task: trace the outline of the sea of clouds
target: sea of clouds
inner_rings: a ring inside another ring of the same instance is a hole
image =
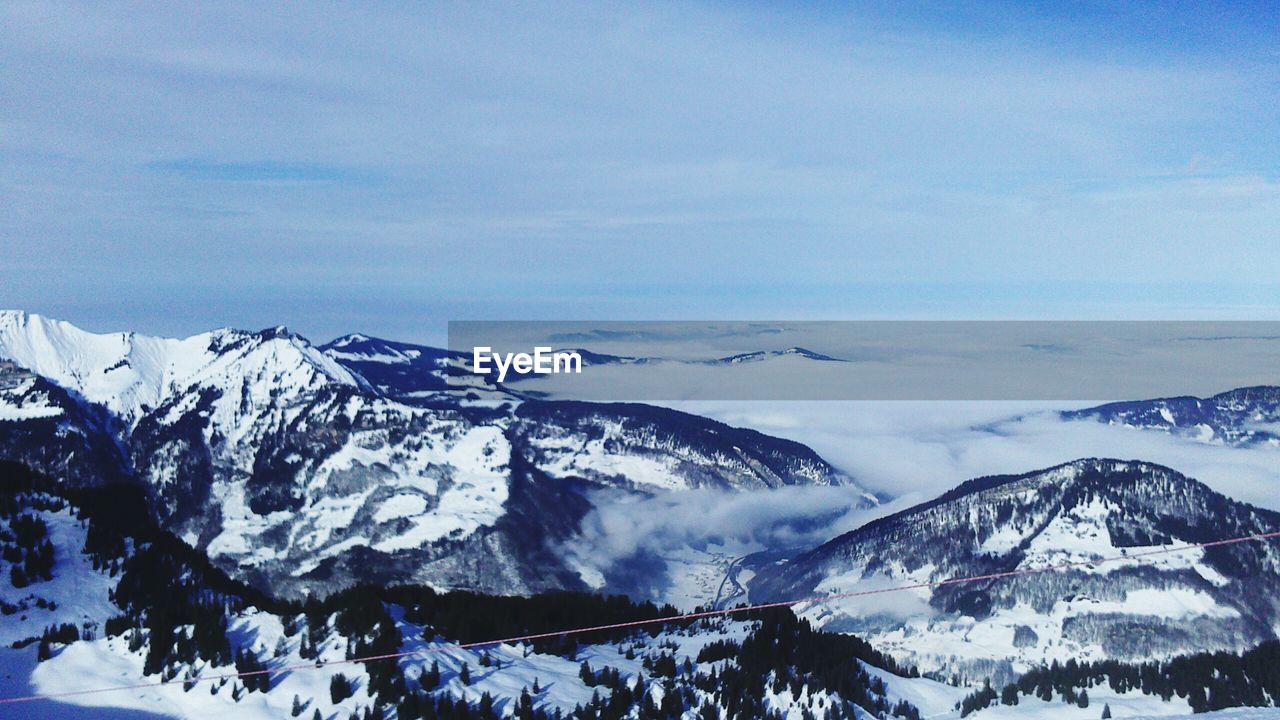
[[[660,559],[696,550],[742,555],[763,550],[797,551],[814,547],[875,518],[928,500],[968,479],[986,475],[1023,473],[1086,457],[1107,457],[1155,462],[1173,468],[1237,500],[1280,511],[1280,449],[1227,447],[1160,432],[1061,419],[1058,410],[1088,406],[1024,402],[680,402],[670,406],[807,444],[865,488],[889,497],[879,508],[860,507],[861,492],[853,488],[793,487],[745,493],[708,490],[654,495],[646,498],[605,493],[596,497],[596,508],[584,521],[582,535],[567,549],[577,563],[606,575],[624,565],[637,572],[660,576],[668,569]]]

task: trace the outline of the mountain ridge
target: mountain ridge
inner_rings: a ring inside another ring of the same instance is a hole
[[[1161,555],[1142,565],[1127,561],[1093,564],[1098,560],[1173,544],[1188,544],[1280,531],[1280,513],[1234,501],[1169,468],[1146,462],[1090,458],[1022,474],[976,478],[935,499],[869,523],[781,564],[762,568],[749,585],[753,602],[838,593],[854,588],[937,583],[952,578],[1006,573],[1070,563],[1058,571],[962,584],[921,587],[904,596],[897,607],[880,607],[868,600],[852,600],[815,610],[811,618],[821,626],[861,633],[899,658],[938,672],[988,673],[1003,679],[1065,650],[1082,659],[1139,659],[1171,655],[1187,649],[1240,649],[1275,638],[1280,626],[1280,549],[1275,542],[1248,543]]]
[[[1090,408],[1061,412],[1060,416],[1068,420],[1093,420],[1109,424],[1172,433],[1202,441],[1243,447],[1250,446],[1280,447],[1280,386],[1259,385],[1232,389],[1206,398],[1183,396],[1111,403]]]

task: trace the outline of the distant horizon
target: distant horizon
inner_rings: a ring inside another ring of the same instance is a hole
[[[365,304],[336,297],[216,298],[174,295],[153,303],[125,297],[113,302],[50,301],[28,305],[18,304],[6,293],[0,293],[0,310],[19,310],[69,322],[96,333],[134,331],[156,336],[183,337],[223,327],[254,331],[283,325],[319,344],[356,332],[384,339],[440,346],[447,344],[447,322],[460,320],[657,321],[680,320],[738,321],[767,320],[1188,320],[1257,321],[1280,320],[1280,285],[1246,285],[1159,283],[1062,283],[1027,284],[875,283],[826,288],[789,288],[790,302],[745,291],[740,294],[721,291],[716,302],[681,302],[682,294],[673,290],[661,304],[627,306],[625,289],[611,302],[589,305],[566,300],[524,304],[451,302],[438,299],[387,299]]]

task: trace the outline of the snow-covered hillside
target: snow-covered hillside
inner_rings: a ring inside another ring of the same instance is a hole
[[[1068,658],[1139,660],[1213,648],[1239,650],[1276,637],[1280,620],[1280,542],[1256,542],[1160,555],[1137,560],[1089,564],[1162,547],[1280,530],[1280,514],[1237,503],[1170,469],[1139,462],[1082,460],[1033,474],[976,479],[933,501],[871,523],[784,564],[762,569],[750,584],[752,601],[805,597],[1074,563],[1085,564],[1052,572],[814,604],[803,613],[822,627],[858,633],[894,656],[928,670],[1004,680],[1035,665]]]
[[[550,718],[730,720],[836,718],[961,718],[958,706],[971,690],[916,676],[858,639],[813,631],[785,609],[566,635],[559,630],[665,617],[674,609],[571,594],[528,599],[437,593],[425,588],[356,589],[319,601],[281,604],[229,579],[186,545],[158,533],[130,510],[131,498],[109,490],[70,491],[14,466],[0,464],[0,707],[5,717],[36,718],[138,712],[150,717],[337,718]],[[1190,710],[1180,691],[1164,697],[1134,689],[1114,690],[1100,685],[1089,688],[1087,702],[1024,697],[1016,704],[985,707],[968,718],[1093,718],[1108,708],[1111,717],[1179,717]],[[1259,711],[1236,710],[1218,715],[1225,720],[1276,717]],[[533,633],[538,639],[488,642]],[[34,694],[55,697],[8,703]],[[362,661],[389,653],[395,658]]]
[[[838,683],[814,675],[816,657],[777,655],[778,638],[793,638],[799,648],[834,643],[872,661],[878,656],[842,637],[810,634],[787,613],[737,619],[714,618],[573,637],[496,643],[474,641],[622,620],[652,618],[673,610],[584,596],[532,600],[439,595],[427,589],[346,592],[321,603],[283,604],[255,596],[190,554],[190,550],[162,537],[122,514],[102,507],[103,492],[79,496],[93,504],[82,506],[11,466],[0,465],[1,610],[0,702],[28,695],[71,695],[0,706],[5,717],[46,717],[60,705],[136,710],[177,718],[239,717],[248,718],[374,716],[544,719],[582,709],[594,718],[674,716],[719,717],[733,707],[738,716],[803,719],[807,709],[839,711],[837,718],[907,716],[915,710],[884,687],[894,674],[850,655]],[[389,653],[398,658],[367,662],[353,659]],[[762,668],[744,659],[776,657]]]

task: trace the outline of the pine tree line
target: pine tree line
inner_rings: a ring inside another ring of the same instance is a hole
[[[959,706],[963,716],[995,704],[1017,705],[1020,697],[1034,696],[1046,701],[1059,697],[1063,702],[1088,707],[1088,688],[1107,685],[1116,693],[1139,692],[1169,701],[1174,697],[1184,698],[1196,713],[1245,706],[1262,707],[1280,704],[1280,641],[1269,641],[1243,653],[1217,652],[1186,655],[1164,661],[1135,664],[1111,660],[1082,663],[1072,660],[1031,670],[1003,688],[999,695],[988,685],[966,697]]]

